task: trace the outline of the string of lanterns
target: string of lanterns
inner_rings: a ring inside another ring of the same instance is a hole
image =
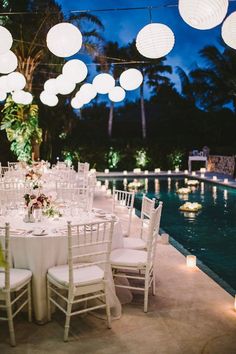
[[[236,50],[236,12],[234,12],[225,19],[228,10],[229,0],[178,0],[178,7],[180,15],[185,22],[190,26],[196,29],[203,30],[211,29],[217,26],[223,22],[221,31],[222,37],[226,44]],[[127,69],[120,75],[119,82],[120,86],[116,86],[115,80],[109,73],[103,73],[96,75],[91,83],[84,83],[71,100],[71,104],[74,109],[79,109],[85,104],[87,104],[99,94],[108,94],[108,98],[114,102],[121,102],[126,97],[126,91],[136,90],[143,83],[143,76],[141,72],[134,68]],[[13,40],[11,33],[4,27],[0,25],[0,74],[6,74],[0,77],[0,101],[4,101],[9,93],[11,93],[13,101],[19,104],[30,104],[33,98],[31,94],[23,90],[26,84],[25,78],[20,72],[15,72],[18,62],[16,55],[10,50],[12,46]],[[83,61],[76,59],[66,61],[62,68],[62,73],[56,78],[50,78],[44,84],[44,89],[39,96],[42,103],[51,107],[58,105],[58,94],[65,95],[72,93],[75,89],[77,84],[83,82],[86,78],[88,74],[88,69],[86,65]],[[167,25],[160,23],[150,23],[145,26],[138,32],[136,40],[136,47],[140,54],[146,58],[155,59],[165,56],[174,48],[175,38],[173,31]],[[71,23],[63,22],[52,27],[47,34],[46,41],[48,49],[56,56],[64,58],[70,57],[78,53],[83,44],[82,35],[79,29]]]

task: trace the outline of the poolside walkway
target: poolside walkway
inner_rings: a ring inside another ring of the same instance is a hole
[[[64,316],[57,312],[53,317],[52,322],[42,326],[27,323],[25,314],[15,319],[15,324],[17,348],[10,348],[8,344],[8,332],[6,324],[0,322],[0,354],[10,353],[23,354],[49,353],[63,354],[67,353],[100,354],[230,354],[236,353],[236,313],[233,308],[235,299],[198,268],[194,270],[188,269],[185,264],[185,257],[172,246],[158,243],[156,260],[158,269],[157,276],[157,293],[155,297],[150,294],[149,313],[143,314],[143,296],[135,295],[133,301],[124,305],[122,317],[112,323],[112,330],[107,330],[105,321],[88,314],[80,318],[76,317],[72,319],[70,335],[68,344],[63,342],[63,336]],[[111,211],[111,198],[107,197],[104,192],[97,192],[94,206],[106,209],[107,211]],[[133,235],[140,220],[135,215],[132,229]]]

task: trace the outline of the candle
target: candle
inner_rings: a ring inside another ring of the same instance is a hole
[[[175,169],[175,172],[179,172],[179,168],[177,166]]]
[[[206,168],[200,168],[200,172],[203,173],[205,173],[206,172]]]
[[[196,172],[194,170],[192,173],[192,176],[196,176]]]
[[[171,174],[171,170],[168,170],[167,173],[170,174]]]
[[[109,173],[109,169],[105,169],[104,173],[105,172],[107,175]]]
[[[145,170],[144,173],[146,175],[148,175],[149,171],[147,170]]]
[[[202,172],[200,176],[202,177],[200,178],[202,178],[206,177],[205,176],[204,172],[203,174]]]
[[[217,181],[217,176],[213,176],[213,180],[216,181]]]
[[[160,171],[160,168],[155,168],[154,172],[156,173],[160,173],[161,169]]]
[[[224,183],[228,183],[228,178],[225,178],[224,181]]]
[[[125,175],[127,175],[127,170],[124,170],[123,173]]]
[[[196,266],[196,256],[192,255],[187,255],[186,260],[186,264],[188,268],[195,268]]]
[[[184,170],[184,174],[188,174],[188,170]]]

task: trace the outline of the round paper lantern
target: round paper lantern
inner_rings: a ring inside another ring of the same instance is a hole
[[[75,98],[84,104],[88,104],[91,100],[91,98],[89,94],[85,92],[83,92],[80,90],[76,93]]]
[[[75,96],[71,101],[71,105],[74,109],[78,109],[82,108],[83,104],[83,103],[79,101],[79,98],[78,100]]]
[[[87,96],[91,98],[89,99],[94,99],[96,97],[97,93],[97,92],[94,86],[90,83],[86,83],[82,85],[80,89],[80,92],[87,95]]]
[[[5,27],[1,26],[0,27],[0,54],[3,54],[10,50],[11,47],[13,42],[13,39],[11,34]]]
[[[9,87],[11,90],[12,91],[22,90],[25,86],[26,84],[26,80],[23,74],[22,74],[18,72],[11,72],[7,77]]]
[[[139,32],[136,39],[136,46],[139,53],[145,57],[153,59],[160,58],[166,55],[173,49],[175,41],[174,33],[172,31],[169,27],[163,24],[157,23],[151,23],[142,28]]]
[[[64,64],[62,71],[63,75],[67,77],[70,81],[77,83],[79,83],[83,81],[86,77],[88,73],[88,71],[87,67],[83,61],[76,59],[72,59],[74,60],[70,60]]]
[[[224,41],[227,45],[234,49],[236,49],[236,12],[233,12],[227,17],[222,26],[221,34]]]
[[[55,95],[47,93],[49,92],[43,91],[42,91],[40,95],[40,99],[42,103],[51,107],[56,106],[58,103],[58,97]]]
[[[22,104],[27,105],[31,103],[33,99],[33,96],[28,92],[26,92],[22,90],[18,90],[13,92],[12,97],[13,101],[18,104]]]
[[[59,94],[65,95],[69,94],[75,89],[76,85],[75,83],[71,81],[66,77],[62,74],[58,76],[56,80],[57,90]]]
[[[97,75],[93,80],[93,84],[97,92],[101,94],[107,94],[115,85],[115,81],[113,77],[109,74],[105,73],[104,73]]]
[[[143,81],[143,77],[142,73],[139,70],[132,68],[125,71],[120,75],[120,79],[119,79],[121,87],[124,89],[128,91],[137,89],[142,83]]]
[[[50,79],[49,78],[46,82],[45,80],[44,86],[44,90],[48,92],[49,94],[53,94],[54,95],[58,94],[57,82],[58,81],[54,78]]]
[[[108,95],[109,99],[114,102],[120,102],[124,100],[126,94],[124,89],[118,86],[114,86],[116,87],[112,88]]]
[[[22,103],[26,105],[28,105],[32,103],[33,97],[31,93],[22,91],[24,92],[23,96],[23,100]]]
[[[48,49],[55,55],[59,57],[69,57],[77,53],[80,49],[82,45],[82,35],[78,28],[70,23],[63,22],[65,23],[60,23],[52,27],[48,32],[46,40]]]
[[[9,75],[3,75],[5,76],[1,76],[0,79],[0,87],[1,91],[7,92],[5,93],[11,92],[11,88],[9,87],[8,76]]]
[[[10,50],[5,53],[0,55],[0,73],[7,74],[13,72],[17,67],[18,62],[17,59],[16,55],[11,51]]]
[[[0,101],[4,101],[5,100],[7,96],[6,92],[2,91],[0,91]]]
[[[201,30],[205,30],[210,29],[215,27],[221,23],[225,17],[227,13],[229,1],[227,0],[179,0],[179,11],[181,16],[186,23],[192,27]]]

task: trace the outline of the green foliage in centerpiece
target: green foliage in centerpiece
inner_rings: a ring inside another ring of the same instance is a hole
[[[62,215],[62,214],[55,206],[51,205],[50,206],[46,208],[43,210],[43,214],[44,216],[53,218],[57,217],[61,217]]]

